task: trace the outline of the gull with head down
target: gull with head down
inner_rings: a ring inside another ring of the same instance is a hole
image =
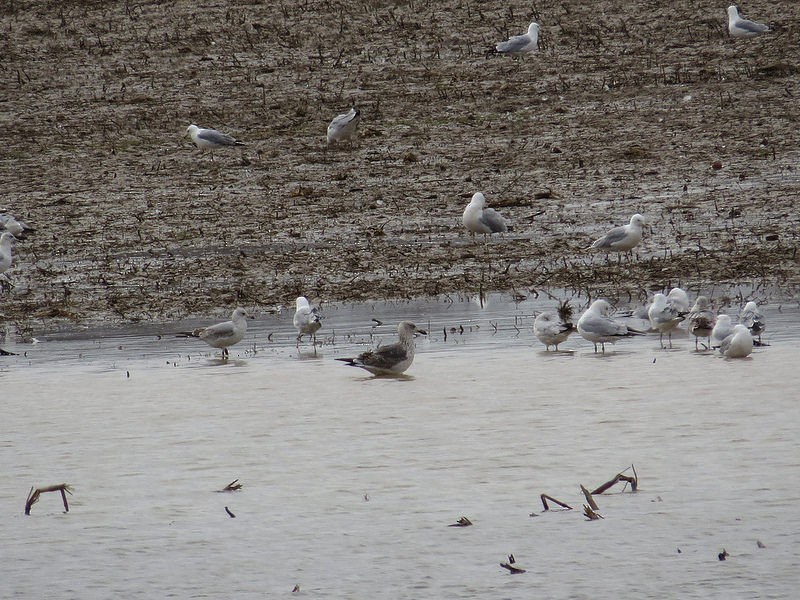
[[[604,343],[614,343],[620,339],[637,335],[643,335],[643,333],[629,328],[623,323],[611,317],[613,310],[610,304],[605,299],[599,299],[594,301],[579,319],[577,325],[577,331],[583,338],[593,343],[597,353],[597,344],[601,344],[602,352],[605,353]]]

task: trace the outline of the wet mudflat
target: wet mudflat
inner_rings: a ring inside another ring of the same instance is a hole
[[[247,337],[224,363],[198,341],[173,338],[169,326],[39,334],[39,344],[11,346],[28,354],[2,359],[0,377],[5,402],[0,454],[6,475],[0,487],[4,539],[4,586],[8,597],[94,598],[163,596],[256,598],[289,592],[299,583],[301,596],[346,598],[371,596],[485,598],[506,597],[611,598],[636,589],[637,597],[789,597],[795,592],[798,557],[796,501],[797,345],[800,335],[796,307],[767,305],[770,347],[758,348],[748,360],[728,360],[694,349],[693,341],[677,335],[672,351],[659,349],[657,336],[625,340],[602,356],[572,336],[559,353],[546,353],[529,332],[532,312],[548,305],[491,297],[483,308],[473,301],[342,305],[326,310],[325,342],[314,355],[307,346],[298,351],[285,314],[253,320]],[[393,339],[397,318],[409,318],[429,329],[406,379],[377,379],[332,359]],[[538,496],[544,492],[580,508],[579,483],[592,488],[633,463],[640,478],[640,490],[596,497],[604,520],[587,522],[578,510],[543,512]],[[27,488],[63,482],[75,489],[66,515],[56,494],[44,495],[27,518],[22,513]],[[526,573],[512,576],[499,566],[511,552]],[[215,492],[237,477],[244,486],[238,493]],[[465,514],[473,527],[447,527]],[[731,555],[722,563],[716,557],[724,547]],[[386,324],[372,328],[373,316]]]
[[[348,0],[334,3],[214,3],[198,11],[193,3],[10,3],[0,10],[5,79],[1,91],[4,137],[0,174],[6,185],[1,206],[38,228],[36,234],[18,244],[12,290],[3,293],[0,315],[20,328],[46,320],[117,323],[227,314],[239,303],[266,307],[289,304],[300,293],[326,301],[409,298],[495,290],[524,293],[548,285],[617,298],[672,286],[762,285],[796,295],[798,281],[798,84],[800,4],[788,0],[745,7],[758,19],[774,25],[774,34],[733,42],[725,35],[725,7],[716,2],[555,2],[495,4],[455,2],[389,4]],[[611,226],[625,223],[637,211],[652,224],[633,265],[591,259],[583,249]],[[514,235],[477,245],[462,232],[459,217],[471,195],[479,190],[516,225]],[[182,137],[190,122],[226,131],[248,144],[241,150],[200,157]],[[324,149],[326,123],[355,103],[362,110],[361,138],[353,148]],[[541,25],[541,52],[518,62],[491,54],[495,42],[523,30],[534,17]]]

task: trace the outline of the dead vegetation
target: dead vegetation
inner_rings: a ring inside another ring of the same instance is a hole
[[[0,92],[7,118],[0,175],[6,184],[2,207],[37,227],[37,233],[17,245],[12,290],[3,294],[3,315],[11,320],[138,321],[227,311],[235,304],[266,307],[286,303],[303,292],[330,301],[393,298],[561,287],[592,297],[639,295],[654,287],[755,285],[767,292],[794,295],[800,282],[797,150],[793,132],[800,115],[798,80],[800,5],[785,0],[763,7],[760,19],[778,25],[775,35],[733,42],[725,36],[723,7],[682,1],[667,6],[629,0],[621,13],[617,2],[538,2],[535,12],[542,28],[540,53],[517,62],[492,54],[493,43],[522,28],[534,14],[523,1],[495,7],[454,2],[388,5],[357,0],[333,3],[221,3],[197,12],[192,4],[68,3],[54,11],[48,2],[10,3],[0,14],[6,87]],[[632,264],[618,264],[582,251],[597,232],[627,221],[635,211],[646,215],[652,227]],[[476,245],[463,233],[459,218],[469,196],[479,189],[498,202],[515,225],[515,234]],[[210,159],[198,156],[182,135],[190,122],[227,131],[248,145]],[[361,137],[355,146],[325,150],[325,129],[331,118],[356,103],[362,111]]]

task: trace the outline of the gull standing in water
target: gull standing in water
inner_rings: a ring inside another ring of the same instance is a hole
[[[710,303],[707,297],[700,295],[697,299],[689,314],[688,321],[688,328],[689,334],[695,336],[695,343],[696,351],[698,348],[698,338],[710,338],[716,321],[716,315],[710,308]]]
[[[642,332],[628,329],[625,324],[611,318],[612,308],[606,300],[598,299],[591,304],[578,321],[577,326],[578,333],[587,340],[593,343],[597,353],[597,343],[601,344],[602,352],[605,352],[604,343],[614,343],[619,339],[643,334]]]
[[[684,320],[686,313],[681,311],[662,293],[656,293],[652,303],[648,311],[648,315],[652,328],[660,333],[660,342],[661,348],[664,348],[663,339],[663,334],[668,332],[669,347],[672,348],[671,336],[672,330],[676,328],[678,324]]]
[[[610,230],[603,236],[592,243],[589,249],[602,250],[609,252],[613,251],[620,252],[629,252],[641,242],[642,238],[642,229],[646,224],[644,217],[640,214],[636,214],[632,216],[628,225],[616,227]]]
[[[496,44],[496,52],[503,54],[507,54],[513,56],[517,56],[538,51],[538,37],[540,28],[536,22],[532,22],[529,26],[526,34],[512,36],[506,41],[500,42]]]
[[[747,327],[741,324],[737,324],[733,329],[733,333],[726,337],[720,345],[719,352],[728,358],[743,358],[748,356],[752,353],[753,347],[753,339]]]
[[[187,135],[189,135],[194,145],[202,152],[206,150],[210,151],[213,162],[213,150],[226,147],[237,146],[244,146],[243,142],[238,141],[230,135],[220,132],[214,129],[201,128],[192,123],[187,129]]]
[[[312,345],[316,347],[316,332],[322,327],[321,318],[316,307],[311,307],[306,297],[301,296],[296,299],[296,311],[293,318],[293,324],[298,331],[297,344],[299,346],[303,335],[308,334],[312,336]]]
[[[731,37],[740,38],[746,38],[755,36],[759,34],[772,31],[767,25],[749,20],[741,18],[735,5],[730,5],[727,10],[728,18],[728,32]]]
[[[753,336],[758,336],[758,343],[761,344],[761,336],[766,327],[765,319],[755,302],[749,301],[742,310],[739,316],[739,322],[746,327],[747,327]]]
[[[195,329],[194,331],[181,333],[179,336],[184,337],[198,337],[212,347],[222,349],[222,358],[226,360],[229,356],[228,347],[240,342],[245,336],[247,328],[246,320],[248,316],[244,308],[238,306],[232,313],[231,320],[204,328]]]
[[[338,115],[332,120],[327,129],[327,144],[336,143],[353,139],[357,132],[357,127],[360,121],[360,110],[355,106],[347,113]]]
[[[719,348],[724,339],[733,333],[733,326],[731,317],[726,314],[721,314],[717,316],[715,324],[711,334],[711,342],[712,348]]]
[[[471,200],[464,210],[462,217],[462,221],[467,230],[473,234],[480,233],[485,235],[495,233],[503,233],[509,230],[508,222],[500,213],[491,208],[486,208],[486,201],[483,193],[478,192],[473,195]]]
[[[376,375],[393,375],[401,374],[407,370],[413,362],[415,351],[414,337],[416,333],[427,335],[426,331],[420,329],[414,324],[408,321],[403,321],[398,326],[399,342],[364,352],[353,358],[337,358],[336,360],[346,362],[349,366],[360,367]]]
[[[572,309],[568,302],[564,302],[559,307],[558,314],[546,311],[539,314],[535,319],[533,326],[534,335],[545,345],[548,352],[550,344],[554,346],[556,351],[558,351],[558,345],[566,340],[570,334],[576,330],[575,326],[571,321]]]

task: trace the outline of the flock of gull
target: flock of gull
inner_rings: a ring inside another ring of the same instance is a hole
[[[762,345],[761,336],[767,327],[764,316],[755,301],[748,302],[739,313],[739,323],[734,325],[730,315],[715,313],[707,296],[699,295],[691,306],[687,293],[682,288],[673,288],[668,295],[656,292],[650,305],[627,315],[648,321],[649,325],[646,330],[630,328],[621,318],[615,318],[613,306],[606,299],[598,299],[592,302],[576,323],[572,323],[572,310],[568,302],[561,303],[558,312],[546,311],[537,314],[533,324],[533,333],[549,352],[551,346],[556,350],[574,331],[594,345],[594,352],[605,352],[605,344],[613,344],[622,339],[652,333],[659,333],[661,349],[665,348],[663,337],[667,334],[669,347],[672,348],[672,334],[682,322],[686,322],[688,335],[695,337],[695,349],[699,350],[700,339],[706,339],[703,350],[718,350],[720,354],[728,358],[744,358],[750,355],[755,345]],[[395,343],[379,346],[352,357],[335,359],[352,366],[361,368],[375,375],[398,375],[404,373],[412,364],[415,354],[415,336],[428,333],[409,321],[401,321],[398,326],[399,340]],[[177,334],[182,337],[197,337],[213,348],[222,349],[223,359],[229,357],[228,348],[244,339],[247,331],[247,313],[243,307],[236,307],[229,321]],[[322,326],[322,315],[317,307],[312,307],[306,297],[297,297],[293,323],[298,335],[296,339],[298,348],[304,335],[310,336],[315,349],[317,344],[316,335]]]
[[[760,336],[764,328],[764,320],[755,303],[749,302],[741,311],[739,324],[733,325],[729,315],[715,315],[706,296],[699,296],[691,308],[685,291],[675,288],[667,295],[655,294],[645,316],[650,324],[650,331],[659,332],[663,348],[663,337],[666,333],[671,347],[672,332],[686,320],[689,334],[694,336],[696,347],[699,339],[703,338],[729,358],[749,356],[753,347],[753,336]],[[570,318],[568,305],[562,305],[559,314],[544,311],[535,318],[534,334],[547,347],[558,347],[574,330],[604,352],[606,343],[613,343],[622,338],[646,333],[628,327],[614,317],[612,305],[604,299],[593,301],[574,326]],[[398,325],[399,342],[346,359],[338,359],[376,374],[402,373],[411,365],[414,355],[414,336],[425,332],[407,320]],[[486,205],[486,198],[482,192],[476,192],[464,210],[461,221],[469,233],[487,235],[512,231],[512,226],[502,214]],[[224,358],[228,357],[228,347],[241,341],[246,333],[247,312],[238,306],[229,321],[183,334],[201,339],[214,348],[222,349]],[[641,214],[634,214],[627,225],[615,227],[593,242],[587,250],[611,252],[630,252],[641,242],[646,220]],[[9,213],[0,215],[0,284],[11,285],[6,273],[12,267],[14,242],[32,229]],[[213,150],[245,145],[227,133],[190,124],[185,133],[201,152],[208,150],[213,161]],[[356,106],[348,112],[336,116],[327,127],[327,145],[354,141],[361,114]],[[497,53],[518,56],[538,51],[539,24],[531,22],[526,33],[495,44]],[[298,345],[303,335],[311,335],[316,347],[316,331],[322,326],[318,310],[311,307],[305,297],[298,297],[294,322],[298,332]],[[744,38],[771,31],[769,26],[741,18],[735,5],[727,9],[729,36]]]

